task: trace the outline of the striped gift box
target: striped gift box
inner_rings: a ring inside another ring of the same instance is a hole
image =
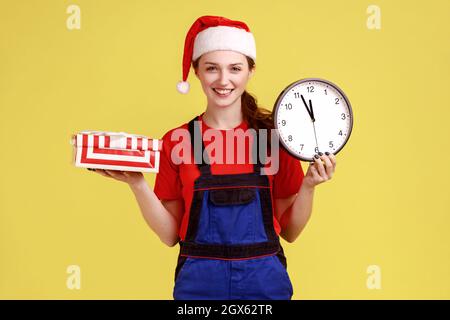
[[[151,139],[144,136],[134,135],[122,132],[81,131],[80,133],[72,136],[71,144],[73,145],[74,157],[73,161],[76,167],[89,168],[109,169],[114,170],[144,172],[158,172],[159,168],[159,164],[160,152],[162,148],[162,141],[157,139]]]

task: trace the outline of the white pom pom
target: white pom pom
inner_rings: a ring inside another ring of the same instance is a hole
[[[177,88],[178,92],[182,93],[183,94],[187,94],[189,91],[190,87],[189,83],[184,81],[181,81],[177,83]]]

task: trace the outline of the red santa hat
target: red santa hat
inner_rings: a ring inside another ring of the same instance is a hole
[[[186,81],[190,70],[191,63],[203,54],[211,51],[220,50],[229,50],[239,52],[256,60],[256,48],[254,38],[247,25],[243,22],[235,21],[219,16],[201,16],[193,23],[186,36],[184,49],[183,62],[182,66],[183,70],[183,81],[177,82],[177,90],[181,93],[185,94],[189,92],[189,83]]]

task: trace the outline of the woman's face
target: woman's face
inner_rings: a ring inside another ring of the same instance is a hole
[[[195,73],[200,82],[208,100],[208,104],[212,104],[221,107],[226,107],[234,104],[240,102],[240,98],[246,87],[248,81],[253,74],[254,70],[250,70],[245,55],[234,51],[227,51],[219,50],[206,53],[200,57],[198,67]]]

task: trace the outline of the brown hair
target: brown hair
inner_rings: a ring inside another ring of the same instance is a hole
[[[262,107],[258,107],[257,100],[255,97],[246,91],[244,91],[241,97],[241,106],[243,114],[244,120],[246,120],[250,127],[256,130],[261,129],[274,129],[273,117],[272,112],[267,109]],[[250,71],[255,65],[255,63],[253,59],[247,56],[246,57]],[[192,62],[193,69],[197,70],[200,58],[199,58]],[[268,139],[268,143],[270,144],[270,139]]]

